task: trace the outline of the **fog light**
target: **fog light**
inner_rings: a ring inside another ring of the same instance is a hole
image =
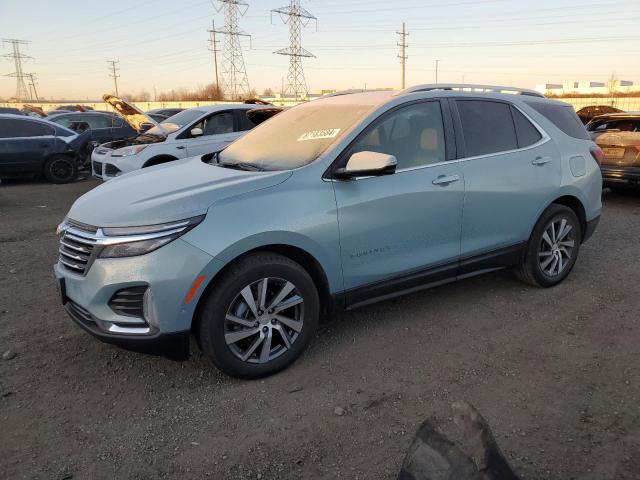
[[[156,310],[154,298],[151,288],[147,288],[144,294],[143,299],[143,315],[148,324],[158,328],[158,323]]]

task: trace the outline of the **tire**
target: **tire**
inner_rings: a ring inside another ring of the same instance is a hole
[[[205,294],[204,303],[199,307],[196,333],[200,347],[207,359],[215,366],[230,376],[242,378],[259,378],[273,374],[287,367],[300,356],[316,332],[319,319],[320,304],[318,291],[311,277],[303,267],[286,257],[273,253],[256,253],[251,254],[235,263],[215,281],[215,286]],[[279,313],[268,309],[273,305],[278,305]],[[266,295],[260,295],[266,278]],[[269,351],[266,346],[270,334]],[[253,298],[253,307],[249,304]]]
[[[78,171],[77,161],[71,157],[63,155],[55,155],[46,160],[43,170],[43,173],[47,181],[56,184],[62,184],[71,182],[77,177]]]
[[[563,205],[553,204],[544,211],[533,230],[527,245],[525,254],[515,271],[517,277],[521,280],[534,286],[545,288],[555,286],[561,282],[568,276],[576,262],[579,252],[582,237],[581,224],[573,210]],[[566,231],[567,227],[571,228]]]

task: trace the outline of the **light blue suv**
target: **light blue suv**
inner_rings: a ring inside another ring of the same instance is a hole
[[[569,105],[548,99],[533,91],[501,87],[438,84],[412,87],[407,90],[336,94],[295,107],[270,119],[222,151],[130,173],[98,187],[78,199],[59,228],[60,254],[55,272],[65,308],[76,323],[101,340],[135,350],[187,359],[191,333],[195,336],[204,355],[228,375],[251,378],[272,374],[296,360],[314,335],[320,318],[336,309],[348,309],[496,269],[512,267],[522,280],[546,288],[563,281],[575,264],[581,244],[593,233],[600,215],[602,179],[597,161],[602,155]]]

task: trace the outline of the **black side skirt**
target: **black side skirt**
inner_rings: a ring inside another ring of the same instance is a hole
[[[461,279],[516,265],[520,262],[525,252],[527,243],[522,241],[521,243],[489,252],[465,258],[455,262],[410,272],[401,275],[348,290],[334,298],[334,303],[338,306],[344,305],[344,309],[351,309],[444,284]]]

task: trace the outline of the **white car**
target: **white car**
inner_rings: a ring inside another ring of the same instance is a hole
[[[105,181],[131,171],[175,160],[219,151],[265,119],[282,110],[273,106],[249,104],[225,104],[209,105],[185,110],[163,121],[159,124],[132,104],[111,95],[105,95],[104,100],[112,106],[135,130],[143,133],[134,138],[106,143],[96,147],[91,154],[92,175]]]

